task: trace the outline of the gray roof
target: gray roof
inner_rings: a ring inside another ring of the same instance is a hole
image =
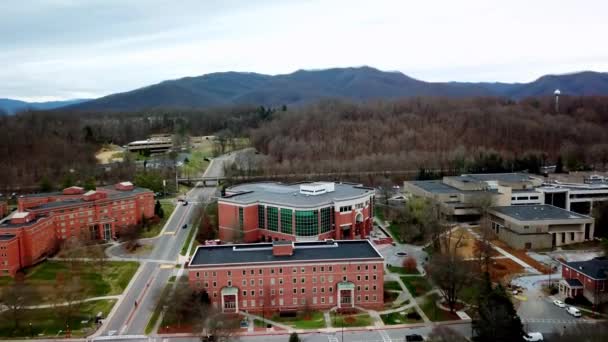
[[[532,221],[555,220],[587,219],[592,220],[590,217],[549,205],[543,204],[545,205],[526,205],[504,206],[494,207],[490,209],[521,221]]]
[[[464,174],[457,177],[464,181],[480,182],[491,181],[516,182],[522,182],[531,180],[532,178],[529,174],[523,173],[495,173],[491,174]]]
[[[569,286],[574,287],[581,287],[584,285],[577,279],[565,279]]]
[[[44,216],[40,216],[42,217],[37,217],[34,219],[28,222],[22,223],[11,223],[11,222],[10,218],[5,218],[4,220],[0,221],[0,229],[13,229],[31,226],[38,222],[38,221],[47,217]]]
[[[108,196],[104,199],[100,199],[99,201],[108,200],[118,200],[124,198],[130,197],[138,193],[148,192],[151,190],[144,188],[136,187],[132,190],[117,190],[112,186],[105,186],[103,187],[98,187],[97,190],[103,190],[107,192]],[[67,206],[80,205],[87,203],[93,204],[96,201],[86,201],[81,198],[72,198],[66,197],[69,199],[50,202],[41,204],[37,206],[29,208],[27,209],[33,211]],[[48,196],[61,196],[63,193],[47,193],[43,194],[35,194],[39,197]],[[68,196],[74,196],[72,195],[65,195]]]
[[[414,185],[428,192],[434,193],[438,193],[457,194],[463,193],[463,191],[453,187],[445,184],[442,180],[427,180],[425,181],[410,181],[409,183]]]
[[[221,201],[241,204],[262,203],[271,203],[279,205],[306,207],[315,207],[323,205],[331,204],[335,201],[353,199],[374,194],[374,190],[357,184],[339,183],[335,183],[335,188],[333,192],[329,192],[317,195],[307,195],[300,193],[299,185],[303,183],[288,184],[271,182],[261,182],[257,183],[248,183],[234,186],[227,189],[226,192],[239,192],[236,194],[223,197]]]
[[[573,262],[565,262],[564,264],[579,272],[584,274],[594,279],[607,279],[608,265],[608,259],[605,257],[600,257],[585,261]]]
[[[0,234],[0,241],[5,241],[13,239],[13,238],[17,236],[16,235],[10,234]]]
[[[190,266],[207,266],[231,264],[244,264],[276,262],[298,262],[328,260],[361,259],[378,259],[382,257],[371,244],[368,240],[330,240],[326,241],[304,242],[294,242],[294,247],[293,254],[289,256],[274,256],[272,250],[272,243],[264,243],[210,246],[199,246],[196,251],[190,263]]]

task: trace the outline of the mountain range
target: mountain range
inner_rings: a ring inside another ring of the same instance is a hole
[[[27,109],[46,110],[54,109],[76,104],[84,102],[91,99],[76,99],[61,101],[37,102],[27,102],[18,100],[10,99],[0,98],[0,112],[4,112],[10,115]]]
[[[318,70],[301,70],[288,74],[274,76],[247,72],[221,72],[167,81],[126,92],[114,94],[92,100],[69,105],[70,109],[88,111],[101,110],[127,111],[154,108],[199,108],[245,104],[270,106],[293,105],[312,102],[324,98],[338,98],[359,101],[419,96],[469,97],[474,96],[499,96],[517,100],[528,97],[552,95],[555,89],[560,89],[562,94],[575,96],[584,95],[608,95],[608,73],[588,71],[558,75],[546,75],[528,83],[515,83],[427,82],[412,78],[400,72],[383,71],[369,67],[355,67]]]

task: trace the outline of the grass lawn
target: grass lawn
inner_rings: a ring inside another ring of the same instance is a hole
[[[408,310],[399,312],[394,312],[387,314],[380,315],[383,322],[388,325],[403,324],[409,324],[418,323],[422,322],[422,318],[416,313],[415,317],[419,317],[417,319],[411,316],[408,319],[408,315],[416,312],[413,308]]]
[[[331,317],[332,326],[340,328],[343,327],[356,327],[369,326],[373,324],[371,317],[366,313],[346,315],[339,314],[332,312]]]
[[[400,237],[401,235],[399,226],[391,222],[388,227],[388,230],[391,235],[392,235],[393,239],[399,242],[403,242],[403,241]]]
[[[185,256],[187,254],[189,245],[193,238],[195,233],[198,229],[198,224],[192,224],[194,225],[190,225],[188,229],[189,229],[188,235],[182,247],[180,254]]]
[[[256,327],[263,328],[267,328],[267,326],[268,322],[264,322],[261,320],[255,319],[254,322],[254,326]]]
[[[426,278],[422,277],[416,277],[402,276],[400,277],[404,284],[413,296],[416,297],[420,296],[426,293],[432,289],[431,285]]]
[[[377,205],[375,205],[374,208],[374,213],[377,218],[383,221],[385,220],[384,212],[383,208]]]
[[[384,284],[384,289],[387,290],[391,290],[402,291],[402,289],[398,282],[396,281],[385,281]]]
[[[408,275],[420,275],[419,271],[417,269],[411,270],[411,271],[403,267],[388,265],[387,267],[390,272],[399,274]]]
[[[42,309],[26,310],[21,325],[21,329],[14,331],[14,324],[8,312],[0,313],[0,337],[28,337],[32,336],[43,337],[65,337],[66,322],[56,309],[52,308],[46,308]],[[102,312],[105,318],[113,307],[115,300],[100,300],[98,301],[84,303],[78,308],[77,312],[74,316],[68,323],[73,337],[80,337],[89,335],[95,331],[95,324],[94,320],[97,313]],[[29,326],[31,322],[31,331]]]
[[[160,201],[162,208],[164,212],[164,217],[157,223],[152,225],[142,232],[141,237],[144,238],[148,238],[153,237],[158,235],[166,223],[168,219],[171,215],[175,208],[175,206],[169,199]]]
[[[448,311],[443,310],[436,306],[436,301],[440,300],[439,295],[435,294],[426,297],[424,303],[420,307],[426,315],[431,321],[441,321],[458,320],[459,318],[455,313],[451,313]]]
[[[101,272],[97,265],[93,263],[82,263],[80,277],[84,286],[88,289],[88,297],[94,297],[110,295],[117,295],[122,293],[139,267],[139,263],[135,262],[107,261]],[[25,270],[26,278],[27,282],[38,289],[42,296],[41,302],[43,303],[51,301],[50,295],[57,278],[57,274],[63,272],[67,272],[68,266],[65,261],[45,261],[45,262]],[[0,290],[11,283],[13,279],[7,281],[3,279],[0,283]]]
[[[322,328],[326,327],[324,317],[322,312],[314,311],[311,315],[309,319],[305,319],[303,312],[298,312],[296,317],[281,317],[277,314],[272,317],[270,320],[285,324],[297,329],[315,329]]]

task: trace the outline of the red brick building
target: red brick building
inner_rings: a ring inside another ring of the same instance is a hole
[[[276,241],[272,243],[266,243],[208,246],[199,246],[188,266],[189,285],[196,290],[206,290],[214,306],[225,312],[250,311],[289,311],[298,310],[307,306],[313,309],[348,309],[356,306],[373,309],[383,308],[383,257],[368,240],[328,240],[308,242]]]
[[[312,183],[284,184],[280,183],[254,183],[238,185],[227,189],[226,195],[218,200],[219,224],[220,239],[224,241],[242,241],[247,242],[284,240],[295,241],[303,241],[333,239],[365,239],[372,230],[374,189],[355,184],[316,182]]]
[[[574,297],[582,295],[592,303],[597,304],[608,301],[608,260],[605,256],[581,262],[562,262],[562,279],[559,284],[559,293],[565,297]]]
[[[28,195],[18,198],[18,210],[0,222],[0,276],[6,274],[13,276],[17,270],[31,265],[55,250],[60,242],[69,238],[86,236],[94,239],[109,240],[118,236],[123,228],[141,223],[143,217],[148,218],[154,216],[154,195],[150,190],[134,187],[130,182],[123,182],[114,186],[102,187],[86,192],[82,188],[76,187],[65,188],[62,192]]]

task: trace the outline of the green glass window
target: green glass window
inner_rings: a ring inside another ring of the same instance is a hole
[[[265,216],[265,206],[261,205],[258,205],[258,227],[262,229],[266,229]]]
[[[321,231],[322,233],[329,232],[331,229],[331,209],[333,208],[328,207],[326,208],[322,208],[321,211]]]
[[[269,206],[267,208],[267,229],[273,231],[278,231],[278,208]]]
[[[239,207],[239,229],[243,230],[243,219],[244,221],[243,214],[243,208],[241,207]]]
[[[296,236],[311,236],[318,235],[318,210],[310,210],[308,211],[296,211],[295,215],[296,227]]]
[[[280,208],[281,218],[281,232],[284,233],[289,234],[293,234],[292,229],[292,216],[293,210],[289,209],[286,209],[282,208],[281,210]]]

